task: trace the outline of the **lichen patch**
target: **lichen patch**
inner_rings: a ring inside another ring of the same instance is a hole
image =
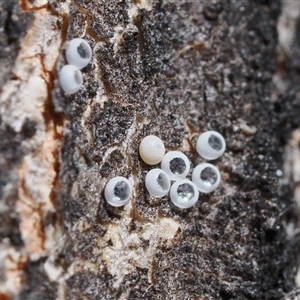
[[[139,233],[129,231],[129,225],[132,220],[129,218],[125,218],[118,224],[113,224],[109,225],[108,230],[101,243],[104,247],[101,252],[101,256],[109,271],[115,278],[114,287],[118,288],[125,275],[133,272],[136,268],[149,269],[149,278],[152,271],[151,263],[155,257],[158,245],[164,241],[169,242],[174,238],[180,226],[178,222],[170,218],[162,218],[153,223],[138,224],[141,226]],[[110,243],[104,246],[102,243],[103,240]]]

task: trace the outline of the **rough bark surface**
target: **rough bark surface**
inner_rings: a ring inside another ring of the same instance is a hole
[[[0,298],[7,299],[235,299],[298,299],[300,246],[298,234],[297,201],[297,184],[300,180],[296,166],[300,136],[297,130],[299,125],[299,37],[294,37],[299,22],[296,15],[291,29],[285,24],[284,17],[290,20],[288,2],[243,0],[205,1],[159,1],[143,0],[127,1],[55,0],[24,1],[0,5],[0,53],[0,67],[4,70],[0,77],[0,137],[0,215]],[[177,209],[167,197],[156,199],[149,196],[144,185],[145,174],[152,168],[143,163],[138,154],[138,144],[145,135],[154,134],[162,138],[168,150],[182,150],[189,158],[193,167],[203,161],[195,151],[195,142],[200,133],[211,128],[224,134],[228,148],[223,157],[213,162],[221,170],[222,184],[213,194],[201,195],[197,205],[187,210]],[[65,63],[63,42],[74,37],[83,37],[92,45],[94,60],[83,70],[84,86],[74,96],[63,93],[57,81],[57,72]],[[124,208],[109,207],[104,198],[103,191],[108,179],[118,175],[128,177],[133,186],[133,198]],[[12,27],[17,17],[21,19],[18,32]],[[4,47],[11,47],[6,56],[2,57]],[[292,38],[286,42],[284,28]],[[300,6],[291,10],[300,12]],[[10,35],[16,35],[12,43]]]

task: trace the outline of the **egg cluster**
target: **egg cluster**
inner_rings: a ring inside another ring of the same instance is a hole
[[[153,135],[149,135],[142,140],[139,147],[140,158],[149,165],[156,165],[160,163],[160,168],[155,168],[149,171],[145,178],[145,184],[148,191],[153,197],[159,198],[169,194],[171,201],[177,206],[181,208],[189,208],[197,203],[199,196],[199,192],[205,193],[209,193],[213,191],[219,186],[221,178],[220,173],[217,167],[209,163],[202,163],[196,166],[192,172],[191,181],[185,177],[189,174],[191,168],[191,164],[187,156],[183,153],[179,151],[172,151],[165,153],[165,147],[161,139]],[[224,153],[226,146],[225,140],[222,135],[215,131],[207,131],[200,135],[196,144],[196,149],[199,155],[208,160],[213,160],[218,158]],[[132,193],[132,188],[128,180],[123,177],[115,177],[108,182],[105,189],[105,197],[109,204],[116,206],[122,206],[128,202]]]
[[[82,86],[83,82],[83,78],[82,73],[80,70],[81,69],[88,65],[91,60],[92,56],[92,51],[90,46],[84,39],[76,38],[66,43],[66,49],[65,53],[68,64],[63,67],[59,73],[59,83],[61,87],[65,92],[69,94],[73,94],[77,92]]]
[[[219,186],[221,177],[218,168],[209,163],[202,163],[195,167],[192,173],[192,180],[186,179],[191,167],[190,161],[186,155],[179,151],[171,151],[165,154],[165,148],[162,141],[158,137],[149,135],[141,141],[139,150],[141,158],[148,164],[153,165],[161,162],[161,168],[154,169],[148,172],[145,179],[145,184],[148,191],[153,197],[163,197],[169,193],[171,201],[177,206],[181,208],[188,208],[194,205],[198,200],[199,196],[199,192],[205,193],[209,193],[213,191]],[[217,132],[213,131],[207,131],[200,135],[197,141],[196,146],[197,152],[204,158],[210,160],[217,159],[224,153],[226,145],[223,136]]]

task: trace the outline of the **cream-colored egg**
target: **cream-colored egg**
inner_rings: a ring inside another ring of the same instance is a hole
[[[141,142],[139,148],[139,153],[141,157],[144,162],[150,165],[155,165],[159,163],[162,159],[164,156],[165,152],[165,148],[163,143],[161,139],[156,136],[152,135],[149,135],[144,138]]]

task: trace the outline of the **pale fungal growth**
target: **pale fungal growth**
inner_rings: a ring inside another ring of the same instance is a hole
[[[192,175],[192,180],[195,184],[201,193],[209,193],[213,191],[219,186],[221,179],[220,173],[218,169],[218,168],[211,164],[207,163],[202,163],[204,164],[200,164],[193,170]]]
[[[83,79],[81,71],[76,67],[72,65],[66,65],[60,70],[59,75],[59,83],[61,87],[65,92],[69,94],[73,94],[75,93],[82,87],[83,83]]]
[[[169,151],[163,158],[161,163],[161,167],[169,176],[172,181],[174,181],[182,179],[186,177],[190,169],[190,162],[186,155],[179,151]]]
[[[165,196],[169,191],[170,187],[170,179],[167,173],[160,169],[156,168],[157,169],[153,169],[147,173],[145,180],[145,184],[147,189],[150,194],[151,195],[158,198]]]
[[[124,177],[119,176],[112,178],[106,185],[104,194],[106,199],[109,204],[113,206],[118,207],[125,205],[130,199],[132,194],[132,187],[128,180]]]
[[[213,160],[218,158],[223,155],[225,151],[226,145],[225,141],[222,135],[219,133],[215,131],[209,131],[202,133],[198,138],[196,145],[196,149],[199,155],[208,160]]]
[[[180,208],[188,208],[194,205],[195,205],[198,200],[199,196],[199,192],[195,184],[189,180],[185,179],[174,182],[170,190],[170,196],[171,200],[174,204],[175,205]]]
[[[92,56],[92,51],[90,45],[83,39],[79,38],[75,38],[68,42],[67,43],[66,54],[66,58],[69,64],[75,66],[80,69],[84,68],[87,64],[88,65],[91,60]]]
[[[139,148],[139,153],[141,157],[144,162],[150,165],[155,165],[159,163],[162,159],[165,153],[165,147],[161,139],[156,136],[152,135],[147,135],[141,142]]]

